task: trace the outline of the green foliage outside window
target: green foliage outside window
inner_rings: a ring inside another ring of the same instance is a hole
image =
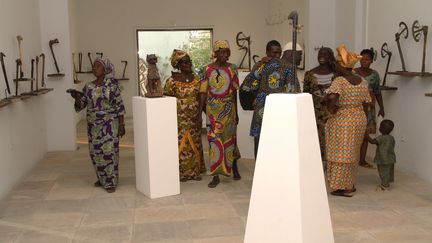
[[[179,48],[180,50],[184,50],[190,55],[195,72],[198,74],[199,70],[200,70],[212,61],[212,39],[210,31],[190,31],[189,36],[189,43],[183,43]]]

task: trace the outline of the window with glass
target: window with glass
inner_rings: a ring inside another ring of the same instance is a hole
[[[185,29],[181,30],[178,29],[174,30],[137,30],[138,54],[139,94],[144,95],[146,91],[145,87],[147,66],[146,59],[147,55],[155,54],[158,60],[157,65],[161,79],[162,87],[166,80],[171,76],[171,72],[175,71],[170,64],[170,58],[173,50],[177,49],[185,51],[190,55],[195,72],[198,74],[204,66],[212,61],[212,29]]]

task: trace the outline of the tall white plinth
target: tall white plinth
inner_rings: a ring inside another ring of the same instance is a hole
[[[172,97],[153,98],[133,97],[133,115],[135,156],[136,184],[136,189],[150,198],[156,198],[180,194],[179,173],[178,140],[176,103],[176,98]]]
[[[311,94],[272,94],[267,97],[261,133],[259,149],[256,163],[244,242],[248,243],[261,242],[283,243],[330,243],[334,241],[330,215],[321,159],[316,125]]]

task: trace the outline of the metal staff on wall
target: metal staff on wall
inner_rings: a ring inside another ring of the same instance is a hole
[[[428,26],[420,26],[418,20],[415,20],[412,26],[412,33],[413,37],[416,42],[419,42],[422,34],[423,34],[424,38],[423,47],[422,63],[421,72],[424,73],[425,73],[425,62],[426,52],[427,42]]]
[[[407,39],[408,35],[408,29],[407,25],[403,22],[400,22],[399,25],[400,30],[395,34],[395,40],[397,44],[398,49],[402,65],[402,71],[405,72],[406,72],[406,68],[404,59],[403,54],[400,43],[400,37]]]
[[[397,90],[397,87],[392,87],[386,86],[386,80],[389,67],[392,55],[392,53],[389,49],[387,44],[386,42],[382,44],[381,51],[381,57],[384,58],[388,57],[386,67],[384,76],[383,81],[381,88],[381,90]]]
[[[11,94],[10,88],[7,75],[4,61],[4,57],[6,57],[6,56],[2,51],[0,54],[0,60],[3,73],[4,79],[6,84],[7,92],[10,96]]]
[[[298,27],[299,29],[298,22],[298,15],[297,11],[293,11],[289,14],[288,19],[290,20],[293,27],[292,34],[292,54],[293,52],[292,58],[293,58],[292,62],[293,68],[294,81],[295,83],[297,79],[297,75],[296,68],[297,68],[296,61],[296,53],[297,37]],[[292,89],[291,92],[293,93],[297,93],[296,89],[295,88],[295,84],[290,88]]]

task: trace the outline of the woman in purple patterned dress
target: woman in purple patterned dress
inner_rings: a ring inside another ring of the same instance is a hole
[[[125,134],[124,119],[125,110],[120,93],[120,89],[118,81],[114,77],[114,67],[108,59],[104,58],[98,58],[94,61],[93,68],[93,73],[97,80],[87,83],[83,89],[83,94],[76,92],[70,93],[75,100],[75,109],[78,113],[81,109],[87,108],[87,119],[89,148],[90,156],[95,169],[98,180],[93,184],[96,186],[101,186],[105,188],[108,193],[114,192],[118,183],[119,173],[118,169],[119,157],[119,138]]]

